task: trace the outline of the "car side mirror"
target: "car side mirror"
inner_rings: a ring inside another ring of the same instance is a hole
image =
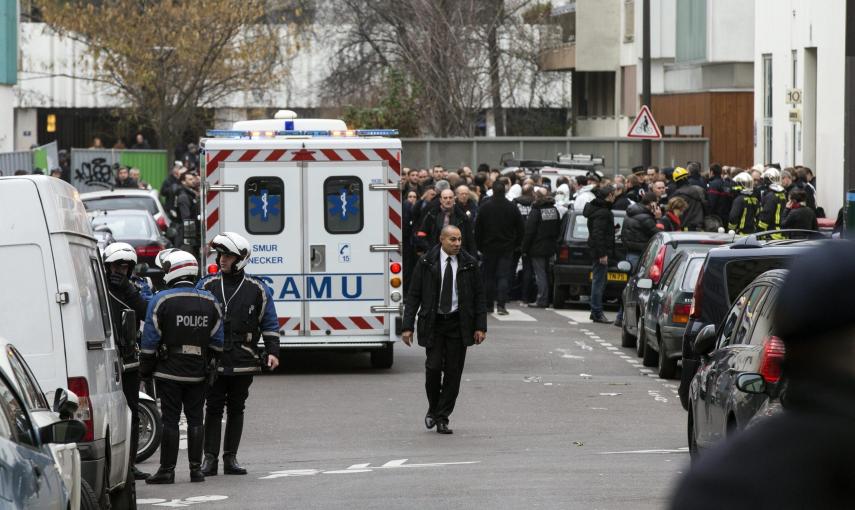
[[[629,273],[630,272],[632,268],[631,264],[627,261],[623,260],[625,261],[622,261],[618,262],[617,267],[618,270],[625,273]]]
[[[79,406],[79,400],[76,394],[72,391],[61,388],[57,388],[54,394],[54,400],[52,408],[53,411],[59,414],[60,419],[67,420],[73,417]]]
[[[737,388],[741,391],[750,394],[765,394],[767,390],[767,386],[763,376],[757,373],[742,373],[737,376],[736,383]]]
[[[129,347],[135,344],[137,339],[138,325],[136,314],[133,310],[124,310],[122,313],[121,336],[122,336],[121,340],[122,344]]]
[[[38,431],[41,444],[47,444],[51,443],[60,444],[75,443],[83,439],[86,433],[86,427],[84,423],[78,420],[61,420],[42,427]]]
[[[648,290],[653,288],[653,283],[651,279],[648,278],[644,278],[637,281],[637,288],[644,290]]]
[[[699,355],[705,355],[710,353],[714,348],[716,340],[716,332],[715,325],[707,325],[699,332],[694,341],[693,346],[693,351]]]

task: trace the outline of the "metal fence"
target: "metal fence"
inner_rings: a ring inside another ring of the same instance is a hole
[[[543,137],[481,137],[477,138],[402,138],[402,151],[403,165],[412,168],[426,168],[437,163],[451,169],[466,165],[474,168],[481,163],[485,163],[497,168],[503,154],[513,152],[517,159],[556,160],[558,154],[589,154],[604,158],[606,170],[615,173],[627,174],[642,161],[642,141],[623,138]],[[709,164],[709,141],[705,138],[668,138],[652,142],[652,164],[661,167],[683,165],[688,161],[699,161],[705,169]]]
[[[18,170],[25,170],[28,174],[32,172],[34,167],[33,160],[33,152],[28,150],[29,151],[20,151],[16,152],[0,153],[0,175],[8,176],[13,175]]]
[[[166,151],[158,150],[127,150],[105,149],[71,149],[71,182],[80,192],[103,190],[103,187],[93,183],[111,184],[115,182],[115,176],[114,165],[119,164],[130,167],[138,167],[141,172],[141,179],[157,189],[167,174],[167,156]]]

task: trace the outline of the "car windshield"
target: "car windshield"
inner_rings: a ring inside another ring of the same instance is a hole
[[[588,240],[588,227],[586,218],[581,215],[577,215],[574,219],[574,224],[571,232],[571,236],[567,240],[573,239],[574,240]],[[615,232],[616,236],[620,234],[620,230],[624,219],[624,216],[615,215],[614,219],[615,223],[618,227]]]
[[[152,237],[153,231],[150,218],[143,215],[115,215],[108,214],[100,216],[93,217],[92,223],[93,227],[100,225],[106,225],[111,231],[114,238],[118,240],[123,239],[142,239]]]
[[[83,200],[84,206],[87,210],[115,210],[122,209],[141,210],[146,211],[153,215],[159,212],[157,205],[153,197],[139,196],[110,196],[87,199]]]
[[[689,262],[681,284],[681,290],[686,291],[693,291],[697,282],[699,276],[700,270],[703,266],[704,258],[692,258]]]

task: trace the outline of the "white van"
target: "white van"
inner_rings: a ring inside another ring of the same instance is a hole
[[[45,176],[0,177],[0,290],[0,337],[13,338],[43,388],[68,388],[79,397],[80,406],[75,417],[86,424],[87,434],[79,444],[82,475],[99,496],[114,491],[113,498],[134,502],[134,481],[129,466],[130,413],[121,387],[121,366],[112,331],[102,261],[85,210],[76,189],[62,180]]]
[[[225,230],[244,235],[254,247],[246,271],[265,280],[273,291],[280,332],[281,349],[332,349],[369,351],[374,368],[389,368],[393,363],[393,346],[400,338],[402,302],[400,163],[401,143],[394,130],[348,130],[343,121],[334,119],[298,119],[294,112],[284,110],[273,119],[236,122],[231,131],[210,131],[200,144],[204,152],[202,180],[207,200],[202,200],[203,244]],[[214,262],[214,254],[208,254],[208,263]]]

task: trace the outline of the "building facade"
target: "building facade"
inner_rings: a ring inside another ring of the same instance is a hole
[[[757,162],[778,163],[783,167],[802,165],[812,168],[817,178],[817,203],[825,209],[827,215],[833,217],[843,204],[844,164],[845,26],[847,2],[843,0],[826,0],[819,2],[804,0],[756,0],[754,66],[755,91],[754,96],[754,157]]]

